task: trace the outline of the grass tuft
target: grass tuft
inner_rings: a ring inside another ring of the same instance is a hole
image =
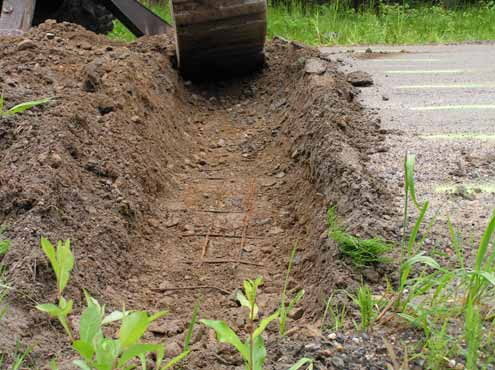
[[[329,231],[329,236],[337,243],[342,254],[349,258],[355,266],[362,267],[380,263],[387,263],[391,260],[383,255],[390,251],[393,246],[382,239],[378,238],[362,239],[351,234],[343,230],[338,224],[336,217],[335,208],[330,208],[328,211],[327,216]]]

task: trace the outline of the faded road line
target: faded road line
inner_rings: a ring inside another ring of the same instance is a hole
[[[413,58],[411,59],[372,59],[369,61],[376,62],[422,62],[438,62],[445,61],[441,59],[437,59],[417,58]]]
[[[474,140],[487,141],[491,141],[495,140],[495,134],[471,133],[447,133],[445,134],[440,134],[420,135],[421,138],[431,140]]]
[[[495,104],[480,104],[478,105],[449,105],[439,106],[417,107],[413,107],[409,108],[410,110],[417,111],[426,111],[449,110],[478,110],[495,109]]]
[[[391,70],[385,71],[385,73],[392,74],[453,74],[464,73],[469,71],[473,71],[474,70],[458,69],[439,69],[437,70]]]
[[[475,83],[469,84],[442,84],[420,85],[404,85],[396,86],[395,89],[472,89],[491,88],[495,88],[495,83]]]

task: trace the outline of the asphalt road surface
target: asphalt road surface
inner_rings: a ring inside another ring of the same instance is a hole
[[[477,243],[495,207],[495,44],[456,45],[393,47],[371,46],[372,53],[365,53],[366,48],[355,48],[351,54],[345,50],[333,48],[321,51],[335,53],[332,58],[343,62],[343,69],[347,71],[362,70],[371,74],[375,82],[373,86],[361,89],[360,99],[362,103],[381,118],[383,128],[390,130],[387,140],[390,147],[389,151],[374,155],[372,169],[385,179],[388,186],[397,192],[403,183],[403,158],[406,153],[417,154],[416,179],[418,197],[423,200],[430,199],[432,212],[438,211],[439,223],[430,241],[431,247],[448,248],[442,239],[447,237],[446,225],[447,217],[451,218],[466,240],[472,239]]]

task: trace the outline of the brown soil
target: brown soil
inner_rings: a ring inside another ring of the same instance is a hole
[[[167,308],[171,315],[157,324],[147,339],[165,342],[171,349],[180,345],[195,301],[202,296],[201,317],[222,318],[242,330],[245,324],[243,313],[232,298],[244,279],[262,275],[266,280],[260,294],[260,305],[266,313],[277,306],[290,249],[297,242],[298,253],[290,292],[304,287],[307,293],[300,313],[289,323],[293,338],[304,341],[324,307],[324,300],[335,287],[351,290],[361,281],[363,271],[352,268],[326,236],[325,212],[328,206],[335,204],[343,220],[359,235],[394,235],[383,219],[391,207],[382,186],[367,170],[368,155],[383,148],[383,132],[352,99],[356,92],[332,63],[324,61],[328,71],[321,75],[304,73],[304,59],[317,56],[317,51],[278,40],[267,44],[268,65],[262,73],[238,80],[196,85],[182,80],[173,67],[173,43],[165,37],[144,38],[129,45],[113,42],[69,24],[45,23],[25,36],[35,42],[35,47],[19,50],[20,39],[0,39],[0,80],[8,104],[55,95],[56,101],[15,117],[0,119],[0,224],[7,227],[6,236],[13,241],[13,249],[4,260],[15,288],[9,313],[0,326],[0,347],[8,352],[18,336],[24,343],[36,344],[31,361],[45,365],[52,356],[66,360],[61,369],[70,368],[71,353],[56,322],[50,322],[33,308],[35,302],[54,302],[54,277],[38,245],[41,235],[53,240],[71,238],[77,262],[66,295],[75,299],[76,318],[82,307],[82,287],[87,289],[111,310],[122,307],[153,311]],[[214,342],[205,330],[197,329],[194,340],[196,350],[188,363],[191,368],[231,369],[241,362]],[[376,282],[383,270],[373,274],[363,273]],[[321,368],[332,368],[332,364],[323,358]],[[281,359],[272,355],[273,364]]]

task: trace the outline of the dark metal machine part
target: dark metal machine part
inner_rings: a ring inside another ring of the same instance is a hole
[[[145,35],[153,35],[166,33],[172,29],[170,25],[144,6],[135,0],[98,0],[99,3],[104,6],[134,34],[138,37]],[[37,0],[0,0],[1,9],[0,14],[0,35],[9,36],[21,35],[31,27]]]

